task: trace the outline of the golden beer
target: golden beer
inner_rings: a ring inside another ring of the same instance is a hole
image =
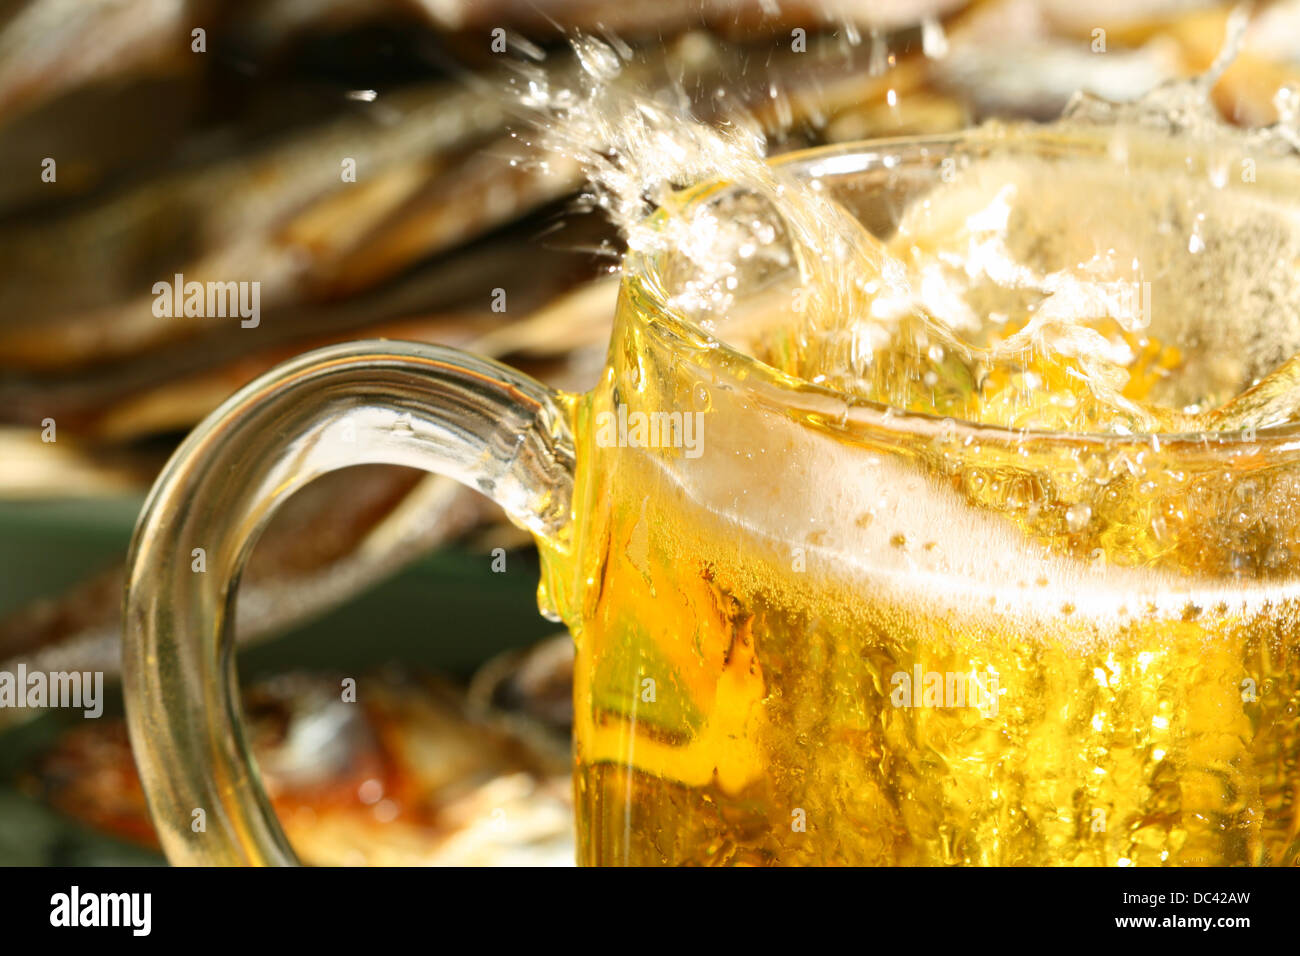
[[[1142,322],[1104,305],[1069,321],[1118,353],[1126,375],[1109,396],[1092,378],[1090,348],[1041,349],[1023,333],[1046,300],[977,276],[961,292],[984,307],[981,325],[960,333],[900,318],[853,378],[812,375],[823,354],[789,307],[791,276],[761,274],[758,294],[729,301],[714,338],[671,308],[671,260],[651,256],[629,270],[602,384],[573,403],[578,461],[570,548],[544,548],[543,604],[567,622],[577,641],[575,759],[582,864],[1120,865],[1294,865],[1300,861],[1300,633],[1298,629],[1300,446],[1295,428],[1275,416],[1245,428],[1238,396],[1296,351],[1290,254],[1300,248],[1295,169],[1283,164],[1245,185],[1214,173],[1234,156],[1184,159],[1183,146],[1130,144],[1119,161],[1111,138],[1088,131],[902,144],[895,164],[841,162],[826,178],[838,199],[900,258],[930,255],[925,244],[947,229],[944,205],[987,176],[990,151],[1039,167],[1039,178],[1018,181],[1001,234],[1017,260],[1042,274],[1095,276],[1103,293],[1132,278]],[[694,454],[679,423],[664,411],[699,416]],[[1123,270],[1078,269],[1094,246]],[[972,171],[945,194],[944,158]],[[1255,331],[1232,325],[1247,310],[1261,311]]]

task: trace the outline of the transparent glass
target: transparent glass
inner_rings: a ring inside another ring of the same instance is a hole
[[[1300,860],[1296,759],[1300,752],[1300,636],[1296,623],[1300,525],[1292,511],[1300,476],[1300,432],[1289,426],[1249,434],[1124,436],[1020,431],[951,421],[846,398],[757,361],[665,307],[671,256],[627,259],[607,365],[599,385],[583,396],[556,395],[502,366],[433,346],[362,342],[303,356],[245,388],[196,430],[160,477],[138,527],[127,594],[126,688],[131,739],[163,845],[172,862],[288,863],[294,858],[264,797],[240,730],[227,624],[241,566],[272,509],[298,486],[329,469],[377,460],[426,467],[483,490],[535,536],[544,561],[539,603],[564,619],[576,642],[574,758],[581,864],[1151,865],[1294,864]],[[1118,162],[1104,135],[1082,129],[968,134],[837,147],[784,158],[797,173],[815,176],[880,237],[958,163],[995,154],[1108,165]],[[1172,176],[1198,176],[1218,159],[1155,134],[1131,144],[1123,162]],[[1253,180],[1214,188],[1273,201],[1300,235],[1295,166],[1261,159]],[[1209,294],[1175,281],[1168,293],[1194,312]],[[206,573],[191,570],[196,547],[206,548]],[[191,828],[196,808],[206,809],[206,831]],[[717,188],[691,201],[717,202]]]

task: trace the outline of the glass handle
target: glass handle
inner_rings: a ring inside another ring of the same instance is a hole
[[[266,797],[241,729],[232,633],[237,583],[245,561],[271,514],[293,492],[326,472],[355,464],[384,463],[418,467],[454,478],[495,500],[513,521],[562,548],[568,530],[575,455],[568,415],[556,392],[503,365],[447,348],[411,343],[375,341],[349,343],[304,354],[248,384],[194,430],[169,461],[148,497],[130,548],[125,605],[123,678],[130,740],[156,828],[169,861],[182,864],[293,864],[297,861]]]

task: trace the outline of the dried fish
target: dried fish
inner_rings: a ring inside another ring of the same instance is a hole
[[[1049,119],[1056,117],[1076,91],[1083,90],[1114,100],[1132,100],[1164,81],[1185,73],[1179,45],[1166,36],[1155,36],[1143,45],[1128,50],[1121,45],[1120,34],[1108,36],[1098,20],[1089,24],[1088,29],[1101,28],[1105,38],[1097,49],[1086,31],[1082,37],[1064,35],[1053,27],[1048,6],[1035,0],[1003,0],[975,8],[950,27],[948,55],[933,64],[933,81],[944,90],[968,99],[977,117],[1010,116]]]
[[[501,723],[532,742],[540,749],[569,751],[573,719],[573,690],[575,651],[573,639],[566,631],[528,648],[500,655],[484,664],[475,674],[467,692],[467,706],[470,713],[483,720]]]
[[[607,31],[628,39],[669,36],[687,27],[707,26],[722,34],[766,28],[787,30],[800,26],[848,25],[860,29],[896,29],[920,23],[922,19],[944,16],[964,4],[964,0],[879,0],[867,4],[845,0],[668,0],[652,4],[611,3],[606,0],[545,0],[536,3],[523,0],[453,0],[425,5],[437,25],[455,32],[503,27],[544,36],[558,28],[588,32]]]
[[[460,693],[440,681],[412,678],[391,670],[356,677],[356,702],[343,700],[341,676],[289,674],[254,684],[244,697],[247,734],[273,805],[294,848],[305,862],[318,865],[572,865],[575,855],[570,767],[567,753],[541,746],[501,725],[469,716]],[[102,719],[69,731],[23,775],[26,792],[92,827],[138,843],[157,845],[122,721]]]
[[[160,432],[189,429],[239,386],[300,351],[358,336],[412,339],[465,347],[492,330],[521,325],[519,318],[552,303],[583,323],[591,322],[590,310],[578,303],[570,306],[558,297],[606,266],[585,250],[609,241],[613,232],[593,216],[570,217],[560,225],[554,210],[520,224],[516,229],[451,253],[423,268],[363,295],[267,311],[263,329],[201,335],[194,343],[159,346],[99,367],[60,374],[13,374],[0,381],[0,421],[32,427],[48,416],[58,420],[62,435],[98,445],[135,441]],[[536,268],[522,278],[517,263],[526,259]],[[547,226],[561,225],[540,242],[536,234]],[[509,294],[503,304],[493,296],[497,288]],[[612,310],[603,317],[606,333]],[[494,300],[505,310],[494,312]],[[509,332],[501,342],[509,347]]]
[[[176,70],[188,50],[189,3],[184,0],[135,0],[125,3],[114,0],[35,0],[31,2],[10,4],[10,11],[0,23],[0,118],[86,82],[118,73],[126,66],[134,71],[148,67]]]
[[[878,0],[870,5],[844,0],[677,0],[649,5],[614,3],[603,0],[446,0],[436,3],[411,3],[400,0],[263,0],[223,4],[204,0],[31,0],[11,3],[9,13],[0,20],[0,119],[88,83],[149,72],[175,73],[195,69],[191,30],[202,28],[238,47],[255,52],[273,50],[308,31],[335,31],[383,20],[457,34],[482,33],[488,50],[489,31],[497,29],[552,42],[573,31],[610,31],[628,39],[647,38],[661,41],[704,26],[739,37],[752,37],[755,30],[788,31],[793,28],[850,27],[856,30],[896,30],[946,15],[962,5],[962,0]]]
[[[422,174],[436,173],[438,158],[502,129],[508,115],[499,96],[441,84],[394,94],[385,105],[394,121],[378,128],[372,115],[343,117],[309,135],[242,157],[160,179],[83,211],[7,230],[0,238],[0,254],[12,275],[0,288],[0,362],[10,367],[66,368],[126,355],[150,345],[192,337],[204,324],[228,319],[179,320],[154,314],[154,284],[182,273],[186,281],[258,281],[263,308],[322,292],[312,285],[311,213],[321,216],[319,202],[334,202],[333,221],[347,218],[358,235],[407,198]],[[438,229],[434,244],[417,250],[420,256],[473,237],[525,209],[496,206],[478,216]],[[350,194],[341,172],[346,161],[353,162],[368,187]],[[412,261],[401,257],[385,263],[390,276]],[[532,193],[522,200],[532,209],[539,197]],[[553,186],[555,196],[568,187],[561,183]]]
[[[1163,80],[1204,74],[1222,50],[1233,6],[1165,0],[1094,5],[1083,8],[1064,0],[1002,0],[975,8],[951,26],[952,48],[948,57],[936,66],[936,81],[947,90],[965,90],[979,114],[1054,117],[1075,89],[1083,89],[1113,100],[1132,100]],[[1300,46],[1286,41],[1286,11],[1271,6],[1255,14],[1242,51],[1220,77],[1211,94],[1218,109],[1228,120],[1247,126],[1267,125],[1278,118],[1273,100],[1280,86],[1300,82]]]

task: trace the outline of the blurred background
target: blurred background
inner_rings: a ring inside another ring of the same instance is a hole
[[[123,558],[143,496],[179,439],[235,389],[291,355],[343,339],[387,337],[451,344],[504,360],[556,387],[582,391],[595,380],[607,345],[621,240],[584,197],[581,172],[561,158],[539,155],[511,91],[526,63],[560,74],[571,68],[570,36],[614,37],[633,51],[623,80],[677,100],[707,122],[743,114],[763,126],[772,153],[829,142],[954,130],[994,117],[1051,120],[1078,89],[1126,101],[1165,81],[1205,72],[1223,45],[1230,7],[1185,0],[986,0],[664,0],[651,4],[590,0],[5,0],[0,1],[0,669],[103,671],[107,708],[95,721],[69,710],[0,709],[0,864],[161,864],[122,723],[117,681]],[[570,641],[536,613],[537,562],[529,539],[481,497],[444,479],[392,467],[360,467],[329,475],[290,500],[257,546],[239,594],[239,663],[250,737],[274,804],[298,853],[310,863],[504,863],[563,865],[573,860],[569,758]],[[1241,53],[1212,91],[1226,120],[1250,127],[1274,122],[1277,91],[1300,80],[1300,1],[1254,5]],[[156,281],[258,281],[260,319],[155,316]],[[358,705],[341,703],[340,681],[357,680]]]

